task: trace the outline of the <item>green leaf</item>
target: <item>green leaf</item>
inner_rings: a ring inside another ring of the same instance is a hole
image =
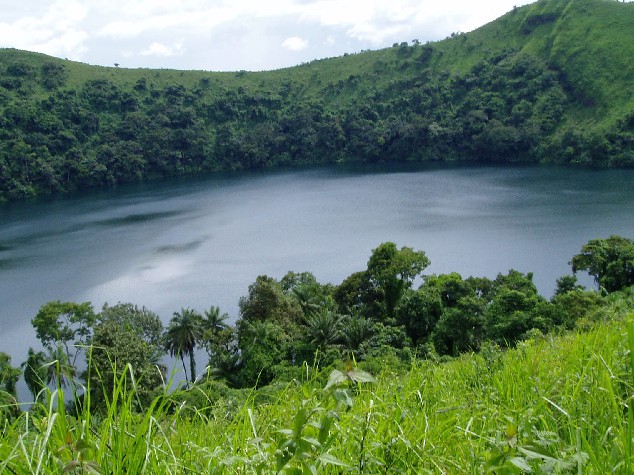
[[[532,470],[530,466],[527,461],[523,458],[521,457],[514,457],[510,459],[509,458],[509,462],[519,469],[527,472],[531,472]]]
[[[355,382],[360,383],[375,383],[376,381],[374,377],[369,373],[361,370],[355,369],[347,373],[348,378]]]
[[[350,466],[337,458],[335,456],[328,453],[324,453],[320,455],[319,454],[318,460],[325,464],[329,464],[343,467],[350,468]]]
[[[81,465],[79,461],[75,460],[70,460],[64,467],[62,473],[68,473]]]
[[[352,407],[353,403],[352,397],[350,396],[349,391],[348,391],[344,389],[340,390],[336,390],[332,393],[337,401],[342,403],[346,406],[348,407]]]
[[[318,428],[319,432],[318,435],[318,439],[323,446],[327,442],[330,431],[331,428],[335,419],[336,415],[333,416],[332,412],[328,412],[323,415]]]
[[[318,475],[317,469],[315,465],[304,462],[303,465],[304,469],[302,473],[305,474],[314,475]]]
[[[305,407],[301,407],[297,412],[295,416],[294,423],[294,433],[297,437],[301,434],[304,427],[310,417],[309,411]]]
[[[557,462],[558,460],[554,455],[549,452],[543,447],[537,445],[529,444],[518,447],[518,450],[524,454],[529,458],[534,458],[553,461]]]
[[[629,321],[627,326],[628,338],[630,362],[630,369],[633,381],[634,381],[634,321]],[[628,315],[633,318],[634,314]]]
[[[78,451],[91,450],[93,449],[93,445],[84,438],[82,438],[76,442],[76,448]]]
[[[279,471],[283,469],[285,465],[289,462],[293,455],[286,450],[280,450],[282,451],[277,451],[276,456],[276,465],[277,471]]]
[[[340,384],[346,381],[346,379],[347,379],[345,374],[338,370],[334,369],[331,373],[327,384],[324,389],[327,390],[332,387]]]
[[[321,448],[321,444],[316,438],[312,437],[302,437],[301,440],[317,448]]]

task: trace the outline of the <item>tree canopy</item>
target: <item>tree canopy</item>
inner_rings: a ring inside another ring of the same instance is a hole
[[[634,285],[634,240],[618,236],[611,236],[606,239],[594,239],[582,246],[580,253],[574,256],[570,262],[573,272],[585,271],[592,276],[599,287],[604,289],[608,292],[613,292],[629,286]]]

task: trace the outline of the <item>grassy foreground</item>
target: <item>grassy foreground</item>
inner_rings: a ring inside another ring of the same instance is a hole
[[[182,390],[160,396],[144,412],[135,412],[135,394],[115,389],[106,414],[91,414],[89,400],[75,417],[59,402],[64,399],[59,392],[50,393],[43,409],[22,413],[15,422],[0,427],[0,473],[29,474],[66,473],[432,473],[633,473],[632,436],[634,417],[630,403],[634,388],[634,324],[623,319],[597,324],[587,331],[555,337],[537,335],[514,349],[503,352],[491,345],[476,355],[468,355],[446,362],[418,361],[403,375],[387,367],[374,378],[359,369],[316,372],[306,367],[307,380],[248,393],[247,398],[222,397],[196,409],[183,401]]]

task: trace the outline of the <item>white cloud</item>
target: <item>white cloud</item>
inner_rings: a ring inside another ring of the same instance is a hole
[[[283,48],[293,51],[302,51],[308,47],[308,41],[296,36],[286,38],[282,44]]]
[[[77,60],[82,58],[83,54],[89,49],[85,45],[85,41],[87,40],[89,35],[85,31],[70,29],[60,35],[57,35],[53,37],[45,43],[39,45],[35,45],[35,49],[44,53],[56,56],[62,56]]]
[[[180,55],[184,52],[182,42],[176,43],[171,46],[167,46],[159,42],[154,41],[148,48],[141,51],[140,54],[144,56],[151,56],[168,57]]]
[[[531,1],[490,0],[486,2],[476,2],[461,0],[444,0],[440,2],[433,0],[362,0],[314,0],[304,6],[299,13],[300,20],[309,23],[317,23],[324,26],[344,29],[348,37],[364,42],[369,42],[376,46],[390,41],[409,40],[408,36],[413,34],[422,39],[438,39],[439,34],[445,36],[454,31],[469,31],[500,16],[516,5],[523,5]],[[425,33],[431,31],[436,33],[434,38],[428,38]],[[439,32],[438,25],[445,25],[448,31]]]
[[[414,38],[424,41],[441,39],[456,31],[469,31],[530,0],[442,0],[293,0],[29,0],[21,3],[6,2],[0,22],[0,46],[21,48],[74,59],[81,59],[94,64],[111,64],[114,56],[126,57],[131,67],[173,67],[185,69],[258,69],[288,66],[313,59],[371,48],[378,48]],[[317,38],[309,46],[307,38]]]
[[[324,44],[327,46],[333,46],[336,42],[335,38],[331,35],[328,35],[324,41]]]
[[[33,14],[22,17],[11,23],[0,23],[0,44],[41,52],[53,55],[70,57],[77,60],[86,50],[84,43],[89,36],[81,26],[82,22],[86,19],[89,10],[76,0],[57,0],[49,5],[40,16]]]

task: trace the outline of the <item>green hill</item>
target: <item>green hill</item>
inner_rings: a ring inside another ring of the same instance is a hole
[[[99,67],[12,49],[0,50],[0,200],[169,176],[227,170],[357,160],[464,160],[518,162],[553,162],[606,167],[634,166],[634,4],[607,0],[543,0],[514,10],[471,33],[457,33],[438,43],[396,44],[391,48],[317,61],[277,71],[227,73]]]

